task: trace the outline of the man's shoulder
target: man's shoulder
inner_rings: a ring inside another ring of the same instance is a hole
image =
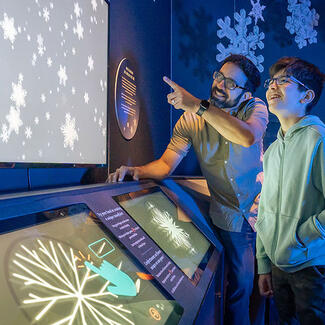
[[[264,109],[264,108],[267,109],[266,103],[261,99],[257,97],[253,97],[249,99],[247,104],[246,104],[249,108],[253,108],[260,107]]]

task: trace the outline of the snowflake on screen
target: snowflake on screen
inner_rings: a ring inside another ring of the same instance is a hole
[[[313,27],[318,26],[319,14],[315,10],[310,8],[311,4],[310,0],[288,0],[288,11],[291,12],[291,16],[287,16],[287,20],[285,26],[287,30],[289,30],[290,34],[296,34],[295,41],[300,49],[307,45],[307,40],[310,44],[317,43],[317,32]]]
[[[14,18],[9,18],[7,14],[8,13],[4,13],[4,20],[0,21],[0,26],[2,27],[3,31],[3,35],[5,40],[7,40],[8,39],[11,43],[12,45],[15,41],[16,37],[18,33],[14,25]]]
[[[32,62],[31,62],[33,66],[35,66],[37,61],[37,54],[35,53],[33,53],[32,58]]]
[[[94,61],[92,57],[93,56],[88,56],[88,63],[89,71],[92,71],[94,68]]]
[[[76,130],[75,122],[75,118],[71,118],[71,117],[70,113],[67,113],[65,119],[65,124],[61,125],[61,131],[64,137],[64,148],[69,147],[70,147],[71,150],[74,150],[74,145],[75,141],[78,141],[78,134]]]
[[[50,13],[47,7],[46,7],[44,8],[43,9],[43,17],[46,23],[47,22],[50,20]]]
[[[15,104],[16,108],[18,108],[18,110],[21,106],[25,107],[26,105],[25,98],[27,94],[27,91],[23,88],[22,84],[23,80],[23,75],[21,74],[19,74],[18,79],[18,83],[16,84],[12,82],[12,93],[10,98]]]
[[[51,67],[53,62],[51,58],[52,57],[48,57],[47,59],[47,63],[48,67]]]
[[[80,17],[82,13],[82,7],[81,9],[78,2],[76,3],[74,3],[74,12],[76,16],[76,18],[80,18]]]
[[[38,34],[37,36],[38,50],[38,54],[41,56],[43,56],[45,51],[46,51],[46,47],[44,45],[44,40],[41,34]]]
[[[19,130],[23,123],[20,117],[20,109],[12,106],[10,108],[9,114],[5,116],[7,120],[9,125],[8,134],[9,138],[11,133],[13,130],[17,135],[19,134]]]
[[[182,248],[188,250],[192,254],[196,254],[196,250],[192,246],[190,239],[190,235],[186,231],[176,224],[175,220],[167,211],[163,211],[157,208],[154,204],[150,202],[146,202],[145,204],[147,208],[150,212],[152,216],[151,222],[157,225],[160,230],[167,235],[168,240],[173,244],[175,248]]]
[[[37,117],[34,118],[34,122],[37,126],[39,123],[39,118]]]
[[[91,0],[91,4],[92,4],[93,11],[96,11],[97,9],[97,1],[95,0]]]
[[[258,19],[262,19],[260,20],[264,21],[264,19],[262,15],[262,11],[267,7],[265,6],[260,4],[260,0],[256,0],[255,4],[253,0],[250,0],[252,7],[252,9],[250,13],[248,14],[253,17],[254,17],[255,21],[255,26],[257,23]]]
[[[45,103],[46,101],[46,95],[43,93],[42,93],[40,98],[42,103]]]
[[[25,135],[27,139],[30,139],[32,136],[32,131],[30,127],[26,127],[25,130]]]
[[[75,26],[73,29],[73,33],[76,34],[77,34],[79,40],[82,39],[83,39],[83,35],[84,29],[82,25],[80,20],[77,20],[76,28]]]
[[[264,61],[264,57],[261,55],[256,56],[255,51],[257,48],[262,49],[264,48],[263,40],[265,36],[264,33],[259,31],[259,27],[255,25],[253,28],[253,32],[248,33],[247,28],[252,22],[252,18],[246,15],[246,11],[242,8],[239,13],[235,12],[234,15],[234,19],[237,23],[232,29],[231,25],[231,20],[227,15],[224,20],[218,18],[217,23],[220,28],[217,32],[218,37],[221,39],[225,37],[230,41],[227,48],[221,43],[217,43],[217,48],[220,53],[216,57],[217,61],[220,62],[222,61],[231,54],[241,54],[247,56],[257,67],[260,72],[264,72],[264,68],[262,64]]]
[[[57,72],[59,79],[59,84],[62,85],[66,86],[66,82],[68,78],[66,71],[66,67],[61,65],[60,63],[60,67],[58,73]]]
[[[84,100],[87,105],[89,101],[89,95],[86,91],[84,95]]]
[[[10,136],[9,132],[8,127],[5,123],[3,123],[1,129],[0,137],[3,142],[6,143],[8,142]]]

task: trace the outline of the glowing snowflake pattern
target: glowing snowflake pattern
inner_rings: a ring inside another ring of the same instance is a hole
[[[82,39],[83,39],[83,35],[84,29],[82,25],[80,20],[77,20],[76,27],[73,28],[73,33],[76,34],[77,34],[79,40]]]
[[[25,98],[27,94],[27,92],[22,86],[23,79],[23,75],[21,74],[19,74],[18,79],[18,84],[12,83],[12,93],[10,98],[15,104],[16,108],[18,108],[18,110],[21,106],[25,107],[26,105]]]
[[[130,310],[126,309],[122,304],[114,304],[118,297],[105,289],[109,283],[97,274],[90,274],[90,270],[84,267],[80,268],[77,262],[79,260],[77,251],[67,245],[49,240],[36,240],[31,249],[21,244],[20,249],[16,254],[13,263],[15,269],[11,276],[20,281],[25,285],[24,290],[29,291],[27,297],[21,301],[22,306],[33,320],[33,324],[36,321],[45,321],[48,325],[48,320],[51,319],[53,325],[66,324],[105,324],[116,325],[122,322],[128,324],[135,324],[127,317],[132,315]],[[63,303],[66,308],[61,308]]]
[[[260,4],[260,0],[256,0],[255,4],[253,0],[250,0],[252,7],[252,9],[250,13],[248,14],[253,17],[254,17],[255,21],[255,26],[257,23],[258,19],[262,19],[260,20],[264,21],[264,19],[262,15],[262,11],[267,7],[265,6]]]
[[[80,7],[78,2],[76,3],[74,3],[74,12],[77,18],[78,18],[80,17],[82,13],[82,9]]]
[[[57,72],[59,79],[59,84],[62,85],[66,86],[66,82],[68,79],[68,77],[66,71],[66,67],[61,65],[60,63],[60,67],[58,73]]]
[[[6,118],[8,122],[9,126],[8,133],[10,137],[11,132],[14,131],[18,136],[19,132],[19,128],[23,125],[23,123],[20,117],[20,110],[18,107],[17,109],[14,107],[10,107],[10,110],[8,115],[6,115]]]
[[[151,212],[152,218],[152,222],[156,224],[161,230],[167,234],[168,238],[174,246],[176,248],[183,248],[187,250],[192,254],[196,254],[196,250],[193,248],[191,243],[189,239],[190,238],[189,234],[176,224],[172,216],[166,211],[160,211],[154,204],[150,202],[146,202],[147,209]]]
[[[95,0],[91,0],[92,7],[95,12],[97,9],[97,1]]]
[[[27,139],[31,139],[32,135],[32,131],[30,127],[26,127],[25,130],[25,135]]]
[[[8,127],[7,125],[3,123],[1,128],[1,132],[0,137],[3,142],[6,143],[8,142],[9,138],[10,135],[8,131]]]
[[[44,45],[44,40],[41,34],[38,34],[37,36],[38,50],[38,54],[41,56],[43,56],[45,51],[46,51],[46,47]]]
[[[222,61],[231,54],[241,54],[247,56],[257,67],[260,72],[264,72],[264,67],[261,65],[264,61],[264,57],[261,55],[256,56],[255,51],[257,48],[262,49],[264,48],[263,40],[265,36],[264,33],[259,31],[259,27],[255,25],[253,28],[253,32],[248,33],[247,28],[252,22],[251,17],[246,16],[246,11],[241,8],[240,13],[234,12],[234,20],[237,22],[233,29],[231,26],[231,20],[227,15],[224,20],[220,19],[217,20],[217,23],[220,28],[217,32],[218,37],[221,39],[225,37],[230,41],[227,48],[221,43],[217,43],[217,48],[220,53],[216,57],[217,61],[220,62]]]
[[[92,71],[94,68],[94,61],[92,57],[93,56],[88,56],[88,63],[89,71]]]
[[[310,44],[317,43],[317,31],[313,28],[318,25],[319,16],[315,9],[310,9],[311,3],[309,0],[288,0],[288,10],[292,15],[287,17],[287,20],[285,26],[287,30],[289,30],[290,34],[296,34],[295,41],[298,45],[299,49],[307,45],[307,40]]]
[[[14,25],[14,18],[9,18],[7,14],[8,13],[4,13],[4,20],[0,21],[0,26],[2,27],[3,31],[3,35],[5,40],[7,40],[7,39],[13,44],[18,33]]]
[[[46,7],[44,8],[43,9],[43,17],[46,23],[47,22],[50,20],[50,13],[47,7]]]
[[[78,134],[76,130],[75,123],[75,118],[71,118],[71,114],[67,113],[65,119],[65,124],[63,125],[61,125],[61,132],[63,133],[64,137],[64,147],[70,147],[71,150],[74,150],[74,142],[79,140],[78,135]]]

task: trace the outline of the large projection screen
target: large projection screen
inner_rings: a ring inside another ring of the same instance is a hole
[[[101,165],[107,163],[107,94],[109,22],[109,12],[108,3],[103,0],[0,0],[0,82],[1,86],[0,107],[0,163],[47,164],[90,164]]]

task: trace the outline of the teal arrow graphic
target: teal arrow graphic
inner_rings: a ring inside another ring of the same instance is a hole
[[[127,274],[115,267],[115,266],[104,260],[98,269],[97,267],[87,261],[84,262],[85,266],[105,279],[110,282],[106,289],[110,292],[116,295],[131,296],[136,296],[137,292],[136,291],[136,287],[133,281]]]

